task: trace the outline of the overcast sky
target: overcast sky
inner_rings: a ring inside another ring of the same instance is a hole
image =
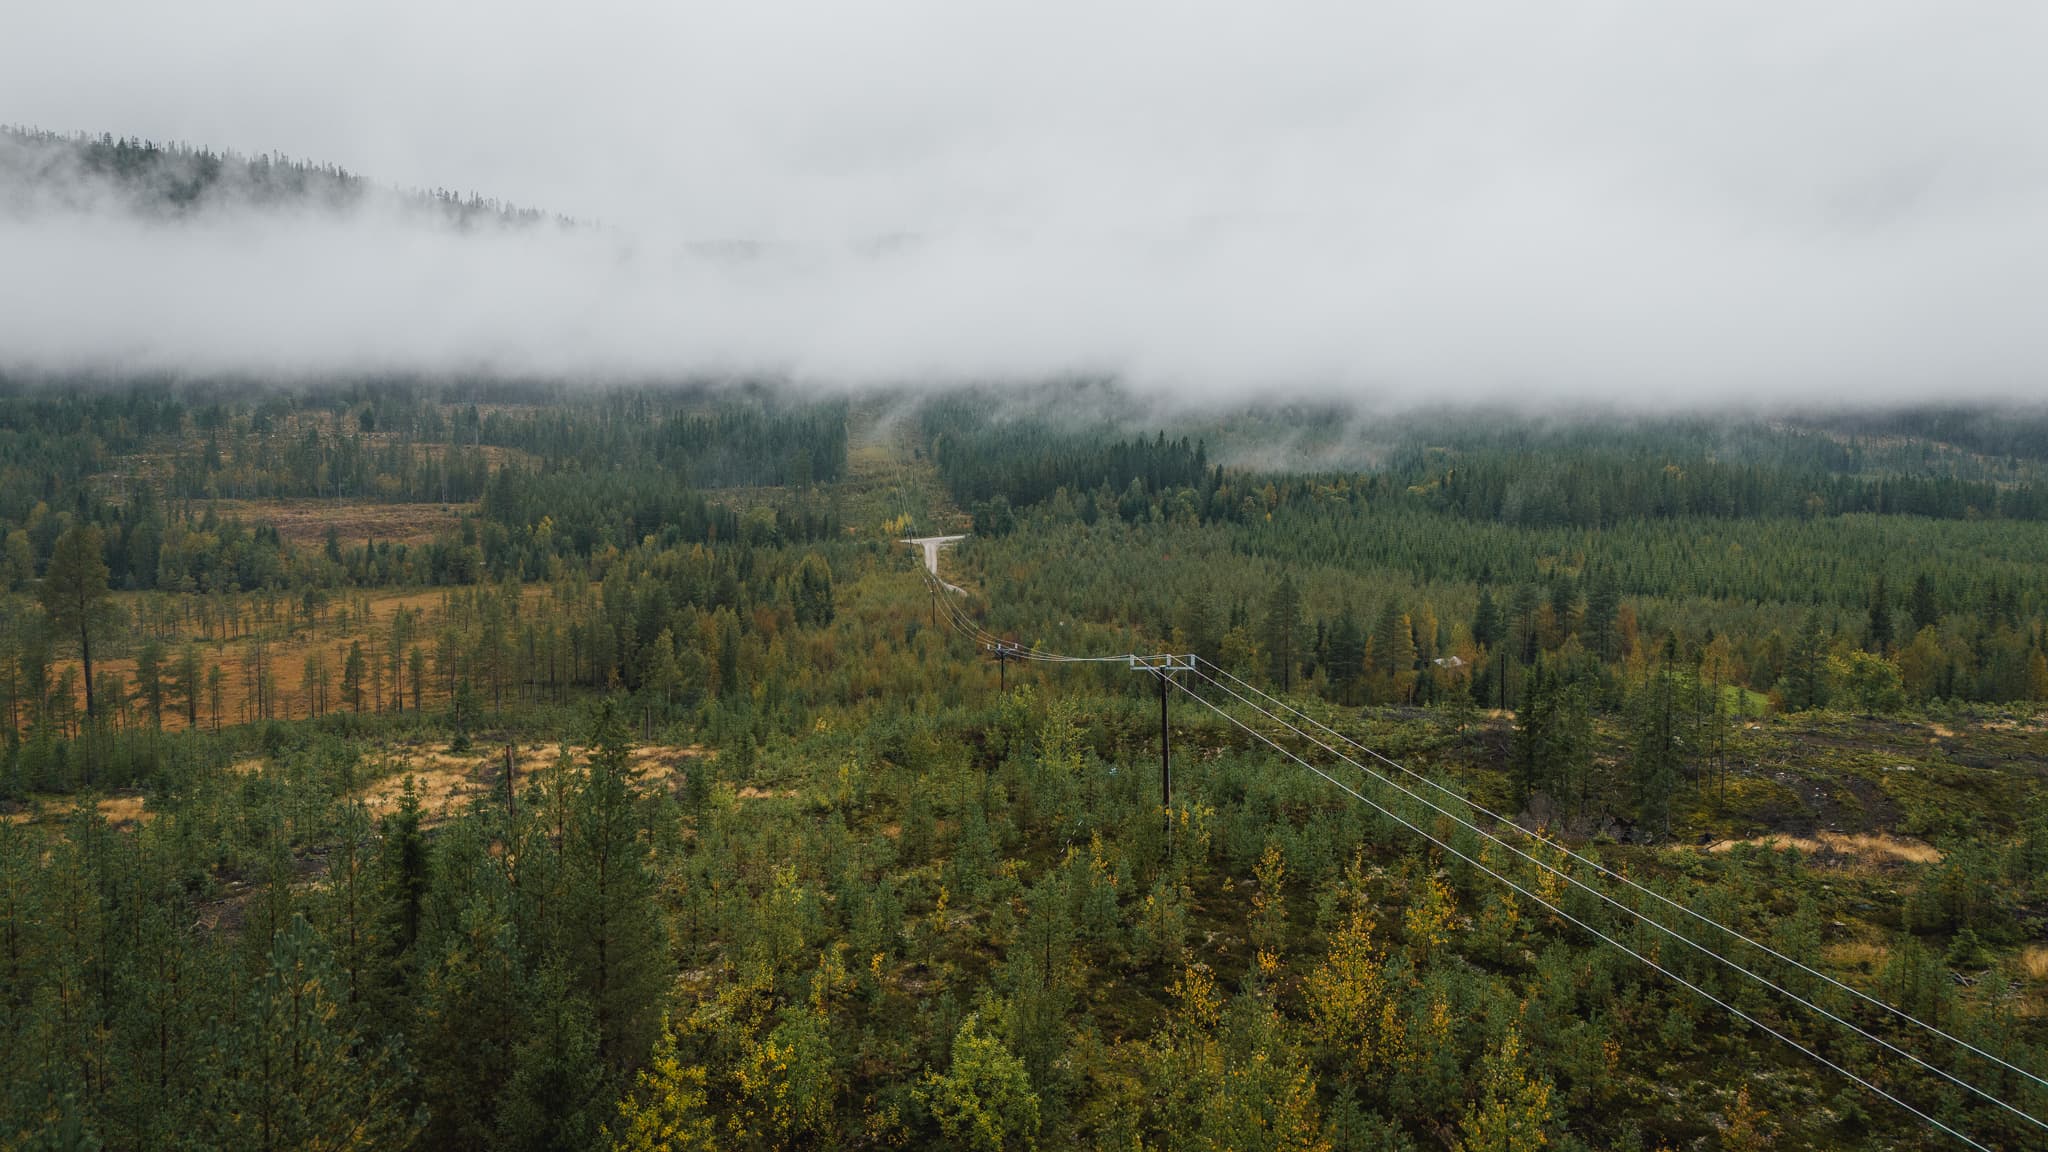
[[[54,366],[120,363],[289,372],[368,366],[610,375],[766,369],[824,382],[1114,372],[1151,387],[1225,394],[1278,387],[1416,398],[1564,395],[1629,400],[2048,396],[2048,6],[2033,0],[1401,3],[985,3],[801,0],[706,3],[193,0],[15,0],[0,47],[0,120],[333,160],[382,182],[472,190],[605,222],[602,234],[500,238],[430,236],[383,220],[206,220],[169,228],[94,218],[0,219],[0,360]],[[684,241],[762,241],[769,254],[742,267],[689,255]]]

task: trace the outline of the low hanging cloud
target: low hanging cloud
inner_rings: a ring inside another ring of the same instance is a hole
[[[2048,11],[2028,4],[1508,4],[1046,5],[1001,9],[951,4],[591,5],[572,20],[552,6],[370,3],[331,10],[213,0],[191,7],[88,0],[51,12],[43,38],[0,46],[0,116],[44,125],[289,150],[402,184],[476,189],[590,221],[459,228],[384,194],[306,206],[223,198],[174,215],[140,213],[80,175],[57,196],[16,197],[0,214],[0,364],[17,371],[171,371],[296,377],[385,370],[610,380],[759,373],[830,385],[1109,375],[1173,394],[1239,398],[1290,392],[1396,401],[1600,401],[1630,405],[2038,398],[2048,392],[2048,152],[2048,80],[2035,59]]]

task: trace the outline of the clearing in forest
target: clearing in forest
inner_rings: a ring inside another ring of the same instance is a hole
[[[310,548],[323,545],[331,529],[343,544],[353,545],[368,540],[415,545],[427,543],[456,528],[461,514],[475,511],[473,505],[429,503],[385,503],[352,499],[221,499],[211,505],[222,518],[234,517],[250,524],[271,523],[285,542]]]

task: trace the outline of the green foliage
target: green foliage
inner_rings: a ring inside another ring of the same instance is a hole
[[[1638,821],[1657,834],[1669,833],[1672,797],[1678,785],[1681,768],[1680,735],[1680,680],[1667,666],[1652,674],[1631,698],[1632,755],[1631,770]]]
[[[1039,1099],[1022,1062],[1005,1048],[999,1038],[981,1032],[978,1016],[969,1013],[953,1040],[951,1062],[945,1074],[927,1073],[918,1095],[952,1146],[974,1152],[994,1152],[1035,1148],[1039,1122]]]
[[[1539,661],[1525,686],[1523,704],[1516,717],[1512,755],[1515,784],[1523,802],[1540,790],[1560,801],[1569,801],[1582,813],[1586,805],[1591,781],[1593,732],[1585,685],[1568,680]]]
[[[403,1109],[401,1089],[405,1072],[394,1054],[372,1042],[367,1044],[343,1023],[330,952],[305,919],[296,916],[276,937],[266,971],[233,1016],[218,1023],[232,1030],[218,1051],[224,1059],[205,1076],[205,1136],[231,1147],[340,1150],[384,1148],[409,1142],[420,1119]]]
[[[1523,1063],[1524,1055],[1518,1030],[1511,1026],[1482,1065],[1478,1098],[1466,1111],[1460,1123],[1458,1146],[1464,1152],[1536,1152],[1549,1144],[1552,1086],[1540,1076],[1532,1076]]]
[[[590,755],[569,802],[570,831],[561,848],[561,899],[566,904],[559,927],[573,971],[582,975],[580,989],[595,1011],[599,1057],[620,1069],[641,1064],[656,1037],[662,1015],[664,931],[641,844],[646,826],[631,759],[632,744],[616,701],[608,699],[599,704],[590,735]]]
[[[2048,875],[2037,767],[2048,537],[2027,511],[2039,455],[1995,459],[1719,422],[1537,429],[1394,422],[1394,447],[1345,458],[1320,415],[1256,413],[1228,427],[1044,429],[957,397],[920,416],[923,442],[894,442],[867,401],[809,403],[749,392],[466,392],[369,385],[286,396],[116,387],[87,396],[1,390],[0,573],[0,704],[13,721],[0,788],[0,1145],[261,1146],[263,1125],[301,1145],[520,1148],[1166,1147],[1171,1148],[1649,1147],[1725,1143],[1940,1145],[1532,900],[1530,892],[1846,1063],[1865,1055],[1688,949],[1305,744],[1302,750],[1456,851],[1433,848],[1184,698],[1173,703],[1174,805],[1158,807],[1156,684],[1114,665],[992,665],[934,620],[896,535],[974,512],[978,535],[945,553],[960,608],[991,632],[1064,652],[1189,651],[1283,692],[1288,705],[1429,775],[1451,812],[1468,795],[1917,1015],[2035,1066],[2044,1042],[2025,945]],[[82,717],[78,635],[55,628],[36,581],[68,534],[97,531],[108,610],[85,638],[134,693]],[[207,496],[431,500],[440,526],[403,544],[276,528]],[[2021,1134],[1912,1067],[1886,1065],[1886,1083],[2010,1147]],[[1336,472],[1250,466],[1247,448],[1287,428]],[[1877,582],[1903,552],[1924,566],[1901,603]],[[1754,1069],[1757,1105],[1733,1106],[1728,1068]],[[1804,854],[1705,842],[1799,835]],[[310,1069],[276,1059],[292,1043],[330,1058]],[[1518,881],[1512,893],[1456,852]]]
[[[709,1112],[705,1069],[682,1064],[671,1041],[664,1041],[647,1067],[638,1072],[633,1091],[621,1099],[617,1118],[603,1131],[612,1152],[712,1152],[719,1147],[715,1122]]]
[[[1259,640],[1268,662],[1267,676],[1284,691],[1291,688],[1301,663],[1301,596],[1291,574],[1283,574],[1274,582],[1266,605]]]
[[[97,527],[87,524],[70,527],[56,540],[40,589],[40,598],[50,627],[56,635],[77,638],[82,659],[87,715],[98,715],[92,660],[92,634],[110,615],[108,587],[109,570],[103,558],[104,543]]]

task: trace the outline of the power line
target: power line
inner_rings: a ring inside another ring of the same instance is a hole
[[[978,644],[1012,658],[1058,663],[1121,662],[1153,672],[1219,715],[1336,787],[1567,921],[1915,1117],[1971,1147],[1989,1152],[1985,1145],[1786,1035],[1537,895],[1348,786],[1202,696],[1146,658],[1129,653],[1111,656],[1077,657],[1014,645],[987,632],[939,592],[945,586],[920,565],[936,597],[947,601],[948,623]],[[2048,1129],[2045,1122],[1781,986],[1544,861],[1539,860],[1469,820],[1443,808],[1344,754],[1195,668],[1187,667],[1194,675],[1302,739],[1338,757],[1361,772],[1635,918],[1816,1013],[2038,1127]],[[1963,1047],[2040,1083],[2047,1081],[1821,973],[1556,844],[1563,853],[1660,900]],[[1194,657],[1227,678],[1367,754],[1417,778],[1499,822],[1502,818],[1346,736],[1204,659]]]
[[[985,649],[1004,652],[1005,658],[1050,663],[1125,663],[1137,654],[1130,653],[1102,656],[1076,656],[1047,652],[1035,646],[1026,647],[1004,640],[983,628],[968,616],[964,608],[950,600],[943,583],[921,565],[919,569],[956,629]]]
[[[1333,785],[1525,897],[1751,1025],[1937,1129],[1982,1152],[1992,1152],[1989,1147],[1789,1037],[1682,976],[1547,901],[1384,806],[1363,795],[1193,691],[1182,681],[1171,682],[1198,702]]]
[[[918,568],[936,602],[943,604],[957,629],[984,648],[1000,652],[1005,659],[1018,659],[1057,663],[1094,663],[1125,662],[1135,654],[1130,653],[1108,656],[1083,657],[1047,652],[1037,645],[1026,646],[1002,639],[984,629],[967,615],[964,608],[950,600],[946,593],[959,590],[941,580],[934,571],[919,563]]]
[[[2047,1123],[1970,1082],[1877,1035],[1677,931],[1574,876],[1526,852],[1484,828],[1407,789],[1389,777],[1369,771],[1365,766],[1280,718],[1198,670],[1194,674],[1290,732],[1323,749],[1408,798],[1457,823],[1514,854],[1723,965],[1869,1041],[2046,1131]],[[1722,929],[1746,940],[1731,929]]]
[[[2046,1088],[2048,1080],[1869,994],[1808,965],[1623,875],[1559,843],[1554,846],[1573,860],[1743,942],[1850,995]],[[1452,798],[1501,825],[1509,826],[1541,843],[1550,843],[1452,790],[1340,732],[1272,694],[1262,690],[1209,661],[1201,660],[1217,673],[1323,731],[1338,740]],[[1335,753],[1364,772],[1365,766]]]

